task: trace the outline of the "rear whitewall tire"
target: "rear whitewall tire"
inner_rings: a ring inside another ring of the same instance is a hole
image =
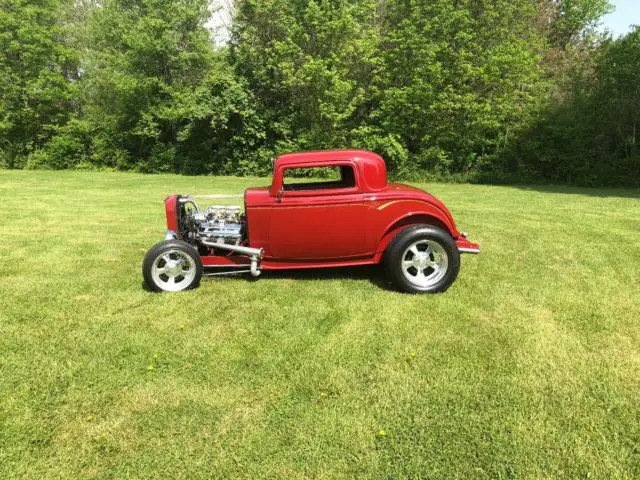
[[[142,269],[143,276],[145,283],[150,290],[156,292],[178,292],[198,287],[204,270],[199,253],[189,244],[180,240],[167,240],[157,244],[148,251],[144,258]]]

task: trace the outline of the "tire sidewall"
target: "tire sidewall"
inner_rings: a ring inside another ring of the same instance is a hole
[[[456,244],[450,234],[439,228],[427,225],[417,225],[406,228],[396,235],[387,249],[384,261],[387,274],[394,285],[401,291],[408,293],[437,293],[446,291],[456,279],[460,268],[460,254]],[[401,265],[404,253],[409,246],[421,240],[428,240],[436,242],[444,248],[448,257],[448,265],[446,275],[435,284],[427,287],[420,287],[410,282],[403,273]]]
[[[152,270],[154,262],[157,258],[166,252],[172,250],[178,250],[186,254],[192,258],[196,267],[196,274],[190,285],[179,291],[170,293],[177,293],[195,288],[199,286],[203,271],[203,267],[201,257],[195,248],[188,243],[180,240],[169,240],[158,243],[148,251],[143,260],[142,271],[145,284],[151,291],[158,292],[168,292],[160,287],[154,280],[152,274]]]

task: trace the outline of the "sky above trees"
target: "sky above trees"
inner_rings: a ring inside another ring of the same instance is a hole
[[[640,25],[640,0],[609,0],[615,7],[615,11],[603,17],[603,26],[610,30],[615,35],[622,35],[628,33],[631,29],[631,24]]]

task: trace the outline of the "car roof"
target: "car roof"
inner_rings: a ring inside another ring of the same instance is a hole
[[[287,153],[279,156],[276,161],[276,165],[283,166],[307,163],[325,164],[329,165],[338,161],[348,160],[367,163],[384,164],[384,160],[376,153],[364,150],[352,150],[346,149],[344,150],[310,151],[304,152]]]
[[[326,165],[331,166],[344,161],[354,162],[358,165],[358,169],[361,173],[360,186],[364,192],[377,192],[386,189],[387,183],[386,165],[384,159],[376,153],[364,150],[348,150],[315,151],[292,153],[280,155],[275,162],[274,169],[274,178],[277,170],[283,167],[293,166],[302,167],[308,166],[313,167]]]

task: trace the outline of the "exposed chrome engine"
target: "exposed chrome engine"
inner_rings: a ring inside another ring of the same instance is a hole
[[[179,235],[194,246],[205,241],[219,245],[236,246],[241,244],[245,236],[245,216],[242,212],[240,206],[218,205],[209,206],[205,210],[201,209],[193,196],[183,196],[178,198],[180,204],[178,217],[179,227]]]
[[[217,205],[208,207],[204,212],[198,211],[192,214],[193,225],[196,231],[194,232],[198,238],[206,240],[218,244],[239,245],[242,239],[243,221],[242,223],[241,207],[237,206],[223,206]]]
[[[178,228],[179,232],[168,231],[165,239],[179,238],[178,234],[186,241],[198,248],[209,248],[218,251],[222,250],[234,254],[245,255],[250,258],[249,271],[255,278],[260,275],[259,262],[263,254],[263,250],[242,245],[246,239],[246,216],[241,211],[241,207],[237,206],[217,205],[209,206],[203,212],[195,199],[221,199],[238,198],[238,196],[216,195],[193,195],[191,196],[179,196]]]

